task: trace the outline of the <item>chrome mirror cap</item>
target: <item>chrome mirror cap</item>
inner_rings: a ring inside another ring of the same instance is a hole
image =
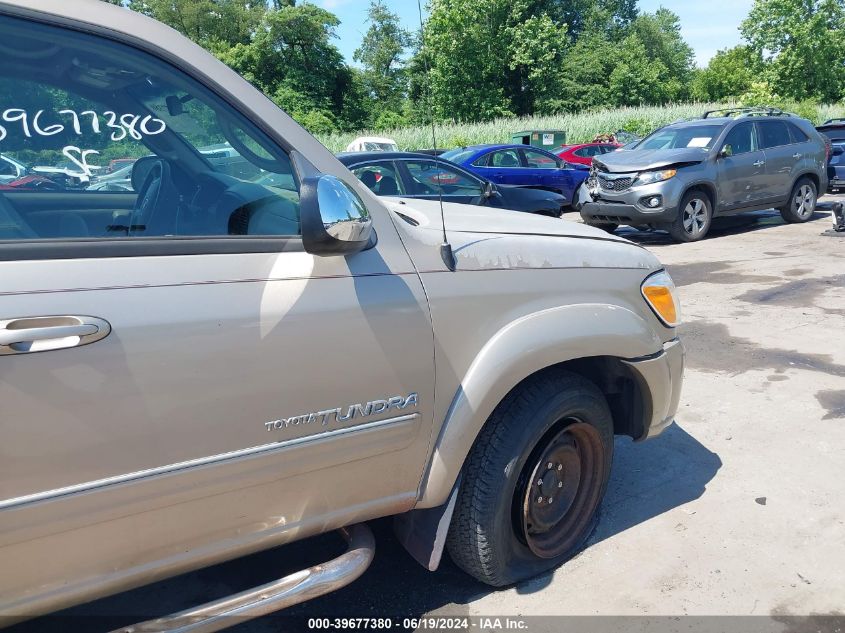
[[[331,175],[322,175],[304,179],[302,184],[301,199],[301,219],[304,247],[310,253],[323,256],[348,254],[361,251],[371,245],[373,234],[372,219],[363,201],[354,189],[341,179]]]
[[[363,202],[353,190],[341,180],[331,175],[324,175],[317,180],[317,195],[321,218],[326,232],[335,239],[345,242],[355,242],[368,241],[372,225],[372,220]]]

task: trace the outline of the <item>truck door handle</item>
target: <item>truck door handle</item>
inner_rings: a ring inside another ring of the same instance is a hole
[[[760,167],[765,165],[766,164],[765,161],[758,161],[754,163],[753,163],[755,167]]]
[[[111,331],[110,323],[102,319],[85,316],[45,316],[41,317],[26,317],[0,321],[0,355],[19,354],[53,350],[87,345],[105,338]]]
[[[801,154],[799,153],[793,154],[793,159],[797,160],[801,158]]]

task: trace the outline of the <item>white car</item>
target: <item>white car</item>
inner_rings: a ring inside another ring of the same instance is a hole
[[[383,137],[359,137],[347,146],[346,152],[367,152],[372,151],[395,152],[400,151],[395,140]]]

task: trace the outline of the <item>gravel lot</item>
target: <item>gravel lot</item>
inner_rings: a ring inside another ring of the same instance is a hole
[[[685,385],[677,423],[658,439],[640,445],[618,440],[612,479],[599,526],[586,551],[552,574],[504,591],[493,591],[461,574],[448,560],[435,575],[421,570],[395,541],[387,521],[376,522],[377,559],[365,576],[347,589],[288,611],[284,617],[269,618],[235,627],[240,633],[307,629],[307,616],[420,616],[428,613],[488,616],[525,615],[766,615],[768,624],[785,615],[833,614],[845,610],[845,285],[845,239],[820,236],[831,224],[826,210],[805,225],[785,225],[774,211],[734,219],[718,227],[707,241],[689,245],[673,245],[664,234],[629,231],[625,235],[649,247],[667,264],[681,291],[685,322],[682,333],[688,352]],[[99,630],[186,607],[270,579],[314,557],[314,545],[306,541],[71,610],[72,615],[116,616],[115,620],[77,620],[73,630]],[[17,627],[19,631],[67,631],[68,620],[40,620]],[[322,544],[338,545],[327,535]]]

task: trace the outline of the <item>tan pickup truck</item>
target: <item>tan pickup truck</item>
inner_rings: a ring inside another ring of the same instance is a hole
[[[337,560],[133,630],[213,630],[330,591],[359,577],[373,556],[374,541],[364,521],[393,515],[400,540],[427,568],[436,569],[445,548],[461,569],[496,587],[544,572],[572,556],[589,537],[610,473],[614,434],[646,440],[672,423],[682,383],[683,351],[676,332],[680,312],[672,280],[649,251],[603,231],[561,220],[459,205],[377,198],[319,143],[236,73],[169,28],[123,8],[91,0],[0,0],[0,152],[21,163],[56,165],[79,176],[62,180],[33,175],[0,188],[0,617],[7,624],[323,532],[343,530],[350,549]],[[106,173],[108,164],[129,164],[126,176]]]

